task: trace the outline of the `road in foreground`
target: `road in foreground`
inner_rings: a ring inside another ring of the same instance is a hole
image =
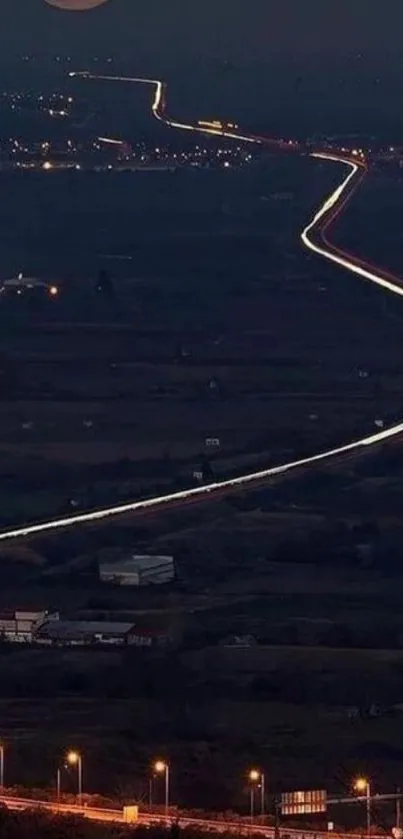
[[[25,538],[41,533],[52,532],[87,523],[103,522],[114,517],[132,513],[162,510],[223,495],[228,491],[249,489],[259,486],[265,481],[284,474],[320,464],[325,465],[342,457],[374,447],[403,436],[403,421],[389,428],[308,457],[302,458],[262,470],[202,486],[144,500],[131,502],[7,530],[0,533],[0,541]],[[347,166],[349,171],[339,185],[323,203],[309,223],[300,234],[302,242],[308,250],[371,282],[396,295],[403,296],[403,286],[399,280],[388,272],[377,268],[331,244],[328,238],[330,229],[361,183],[367,172],[365,161],[348,155],[336,149],[331,152],[312,152],[311,157]],[[240,132],[183,123],[169,118],[166,113],[165,86],[161,80],[94,75],[86,71],[69,73],[71,77],[78,76],[89,79],[125,82],[149,85],[156,88],[151,110],[155,118],[172,128],[223,137],[268,146],[273,149],[283,150],[290,148],[295,152],[306,153],[298,144],[257,137]]]
[[[149,827],[155,825],[170,826],[173,821],[178,822],[181,828],[187,827],[204,832],[226,833],[236,835],[258,835],[272,839],[315,839],[328,839],[329,834],[325,831],[310,830],[281,827],[277,830],[273,827],[245,821],[230,821],[206,819],[196,819],[184,816],[172,818],[159,815],[143,814],[139,813],[137,824]],[[46,811],[56,815],[74,816],[81,816],[94,822],[127,824],[123,810],[112,810],[88,807],[82,807],[71,804],[10,797],[0,795],[0,803],[12,810],[19,811],[36,809]],[[333,839],[359,839],[359,834],[337,833],[332,833]],[[374,832],[371,839],[378,839],[378,835]]]

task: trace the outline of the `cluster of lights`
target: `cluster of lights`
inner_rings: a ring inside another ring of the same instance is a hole
[[[142,142],[134,144],[133,147],[123,141],[106,137],[100,137],[95,140],[91,140],[87,144],[70,139],[65,139],[56,143],[46,140],[31,143],[21,138],[10,138],[0,146],[0,155],[7,156],[2,165],[20,168],[39,168],[48,171],[58,168],[81,168],[85,162],[87,168],[91,168],[91,159],[93,156],[97,169],[130,168],[130,163],[136,167],[160,165],[168,167],[189,166],[198,168],[243,166],[252,162],[252,154],[240,146],[211,148],[198,145],[190,149],[174,152],[168,148],[149,146]],[[114,163],[110,160],[113,153]]]
[[[101,62],[109,64],[113,63],[114,59],[112,56],[99,56],[95,55],[88,59],[92,62],[97,63]],[[58,54],[53,56],[51,60],[57,63],[63,63],[70,64],[73,58],[69,55],[62,55]],[[25,54],[20,56],[20,60],[25,63],[34,62],[38,59],[42,61],[42,56],[37,56],[34,54]]]
[[[68,116],[68,107],[72,105],[74,100],[72,96],[66,96],[65,94],[55,93],[48,95],[41,93],[38,94],[31,91],[27,92],[21,92],[3,91],[2,97],[3,103],[9,106],[13,110],[20,108],[36,109],[41,112],[51,115],[64,113]]]

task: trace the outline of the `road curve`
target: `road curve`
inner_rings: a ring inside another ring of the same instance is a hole
[[[139,500],[32,524],[0,532],[0,541],[26,538],[37,534],[60,530],[87,523],[103,521],[128,513],[154,511],[224,494],[229,490],[247,488],[279,475],[319,464],[324,464],[371,446],[376,446],[403,434],[403,421],[387,429],[354,440],[343,445],[266,469],[245,474],[236,478],[223,480],[202,486],[143,500]],[[302,242],[308,250],[373,283],[394,294],[403,296],[403,284],[389,272],[377,268],[331,244],[328,239],[329,230],[365,177],[367,169],[364,162],[341,153],[313,152],[313,158],[344,165],[349,170],[338,186],[325,200],[309,223],[300,234]],[[165,85],[161,80],[97,75],[85,71],[69,73],[70,77],[76,76],[90,79],[125,82],[149,85],[156,89],[151,108],[155,118],[172,128],[205,134],[209,134],[280,149],[289,148],[290,144],[282,141],[244,134],[240,132],[206,128],[173,120],[165,112]]]

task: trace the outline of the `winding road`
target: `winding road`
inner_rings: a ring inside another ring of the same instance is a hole
[[[378,446],[391,439],[403,434],[403,421],[389,428],[319,453],[262,470],[198,487],[160,496],[67,516],[0,532],[0,541],[26,538],[37,534],[66,529],[87,523],[103,521],[129,513],[155,511],[225,494],[232,490],[258,486],[276,476],[319,464],[325,464],[366,448]],[[393,294],[403,296],[403,284],[389,272],[375,267],[357,257],[342,250],[330,242],[328,237],[331,227],[366,176],[367,166],[363,159],[354,157],[335,149],[331,152],[319,151],[310,154],[314,158],[343,165],[348,169],[340,184],[323,203],[309,223],[300,234],[303,245],[310,251]],[[295,152],[306,153],[298,144],[249,135],[236,131],[183,123],[169,117],[166,112],[166,86],[161,80],[96,75],[85,71],[69,73],[70,77],[133,83],[151,86],[155,91],[151,107],[154,117],[171,128],[214,135],[283,150],[292,148]]]

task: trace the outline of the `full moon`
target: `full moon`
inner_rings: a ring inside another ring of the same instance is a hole
[[[92,9],[100,6],[108,0],[46,0],[47,3],[52,6],[59,9],[71,11],[83,11]]]

